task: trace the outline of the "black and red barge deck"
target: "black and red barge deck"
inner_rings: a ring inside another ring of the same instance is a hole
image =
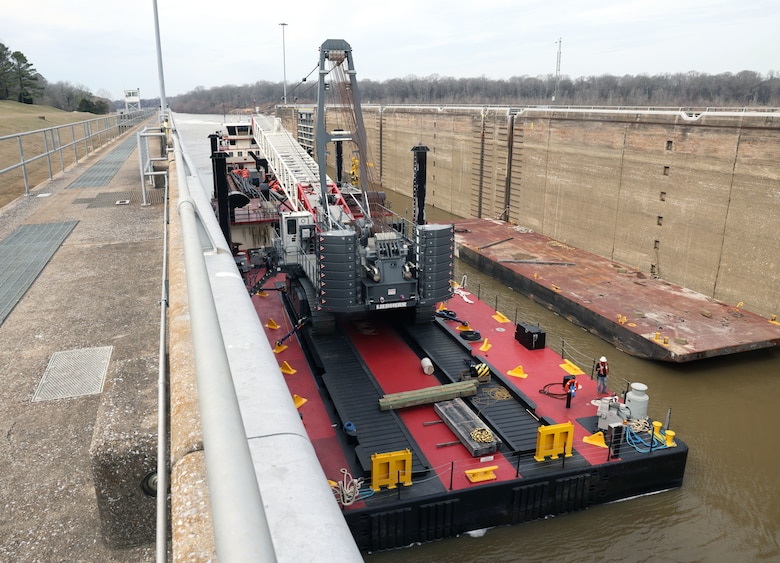
[[[680,439],[642,452],[618,437],[609,448],[590,440],[599,431],[599,405],[606,399],[596,394],[596,383],[575,365],[543,345],[531,350],[516,337],[518,326],[466,292],[456,294],[430,322],[411,322],[402,311],[338,317],[332,334],[318,334],[305,323],[277,350],[277,359],[322,466],[360,550],[369,551],[395,548],[497,526],[509,525],[578,510],[598,504],[679,487],[682,483],[689,449]],[[381,398],[406,391],[441,387],[463,380],[475,364],[489,367],[489,376],[478,381],[476,394],[459,399],[493,436],[495,449],[475,455],[442,419],[440,402],[390,410],[380,410]],[[270,342],[275,342],[299,323],[284,303],[285,291],[268,291],[252,298]],[[411,455],[410,473],[383,481],[372,489],[373,457],[408,450]],[[538,452],[537,445],[544,431],[571,422],[571,455]],[[566,406],[563,382],[575,376],[580,388]],[[354,497],[345,502],[341,489],[354,486]],[[433,369],[424,370],[423,358],[428,358]],[[283,284],[282,276],[270,283]]]

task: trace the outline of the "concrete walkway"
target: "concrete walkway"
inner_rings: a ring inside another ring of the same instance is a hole
[[[0,327],[0,561],[29,562],[153,562],[155,551],[153,542],[126,548],[111,548],[103,541],[89,450],[103,393],[98,375],[98,391],[77,391],[66,399],[44,394],[33,400],[53,357],[61,357],[60,352],[99,350],[108,358],[104,390],[117,381],[147,389],[156,385],[158,360],[163,228],[163,189],[150,189],[152,205],[142,206],[137,149],[133,151],[106,185],[87,187],[67,187],[128,138],[124,136],[111,145],[0,210],[0,242],[22,225],[79,221]],[[116,200],[129,200],[129,204],[117,205]]]

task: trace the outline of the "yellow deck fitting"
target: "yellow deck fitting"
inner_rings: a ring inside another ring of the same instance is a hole
[[[562,369],[571,375],[584,375],[584,372],[577,366],[568,360],[564,360],[564,363],[559,365]]]
[[[507,323],[512,322],[506,316],[501,313],[497,311],[495,315],[492,316],[493,319],[500,323]]]
[[[488,339],[489,338],[485,338],[483,343],[480,347],[479,350],[485,352],[489,350],[492,346],[492,344],[489,344]]]
[[[256,293],[256,295],[257,295],[264,298],[268,296],[268,294],[266,291],[262,290]]]
[[[676,447],[676,443],[674,442],[674,438],[676,434],[674,431],[668,430],[665,433],[665,443],[666,447]]]
[[[377,493],[383,485],[389,489],[395,489],[398,483],[407,486],[412,485],[411,475],[412,461],[411,451],[408,449],[391,452],[372,454],[371,458],[372,464],[372,476],[371,489]]]
[[[514,377],[523,378],[527,378],[528,374],[525,373],[522,365],[518,365],[518,366],[507,372],[507,374]]]
[[[293,394],[293,398],[296,409],[298,409],[309,400],[296,394]]]
[[[462,331],[469,331],[473,330],[468,323],[466,325],[462,324],[457,326],[456,329]]]
[[[543,462],[548,455],[552,459],[557,459],[560,454],[564,454],[564,457],[571,457],[572,453],[574,430],[574,425],[570,422],[538,427],[536,451],[534,458],[537,462]]]
[[[583,437],[583,441],[584,443],[596,446],[603,448],[607,448],[608,447],[605,441],[603,432],[599,431],[592,435]]]
[[[438,311],[442,311],[447,309],[446,305],[444,302],[440,302],[436,310]]]
[[[280,367],[282,373],[291,375],[296,373],[297,371],[296,369],[292,368],[292,366],[287,362],[289,361],[283,361],[283,362]]]
[[[498,465],[482,467],[464,471],[465,474],[469,481],[473,483],[492,480],[496,480],[497,478],[494,471],[498,469]]]
[[[288,348],[288,346],[284,344],[277,342],[273,350],[273,352],[277,354],[280,353]]]
[[[268,328],[274,330],[280,328],[280,326],[273,318],[269,318],[268,322],[264,325]]]

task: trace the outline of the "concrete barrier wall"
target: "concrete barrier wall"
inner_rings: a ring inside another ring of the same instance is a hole
[[[678,111],[590,110],[543,108],[396,106],[366,105],[363,110],[374,169],[383,189],[411,196],[412,164],[411,148],[418,143],[428,146],[428,204],[459,216],[502,218],[634,268],[734,305],[742,302],[745,308],[765,316],[780,313],[780,158],[780,116],[770,112],[709,111],[700,115]],[[282,116],[285,127],[296,132],[296,111],[288,106]]]
[[[216,561],[216,549],[212,523],[198,397],[198,392],[193,351],[188,294],[186,290],[169,292],[169,316],[170,414],[171,521],[172,527],[171,561],[203,562]],[[175,161],[171,160],[169,167],[170,186],[169,207],[169,276],[171,288],[186,288],[186,279],[180,217],[176,207],[179,198],[178,175]]]

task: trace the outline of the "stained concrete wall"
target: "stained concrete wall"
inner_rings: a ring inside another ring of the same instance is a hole
[[[367,106],[362,107],[373,167],[384,190],[411,196],[413,159],[410,150],[416,144],[428,145],[428,204],[462,217],[499,217],[706,295],[766,316],[780,312],[780,116],[771,111],[713,111],[701,113],[651,110],[402,106]],[[296,132],[296,111],[288,107],[282,116],[285,127]]]

